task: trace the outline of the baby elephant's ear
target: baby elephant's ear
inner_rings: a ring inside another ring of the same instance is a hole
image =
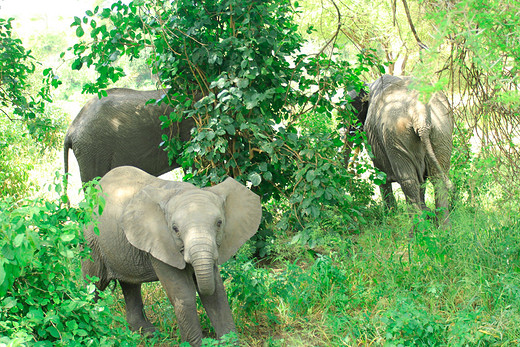
[[[184,269],[186,265],[182,254],[177,244],[174,239],[172,232],[168,228],[164,212],[161,206],[162,201],[168,199],[172,195],[167,189],[148,186],[146,186],[133,197],[125,208],[120,220],[120,224],[129,242],[135,247],[145,252],[149,253],[155,258],[165,263],[180,269]]]
[[[232,178],[228,178],[223,182],[208,189],[225,198],[225,225],[223,241],[219,249],[219,264],[223,264],[251,237],[255,234],[261,221],[262,209],[260,201],[260,197]]]

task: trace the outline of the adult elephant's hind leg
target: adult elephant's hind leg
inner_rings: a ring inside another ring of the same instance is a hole
[[[143,334],[151,333],[155,331],[156,329],[148,320],[145,314],[141,291],[141,284],[135,284],[122,281],[119,281],[123,292],[126,306],[126,315],[127,321],[132,331],[138,331]]]
[[[410,205],[417,210],[416,212],[423,210],[428,210],[424,202],[421,197],[421,189],[420,184],[417,179],[405,179],[400,182],[401,188],[404,194],[409,205]]]
[[[450,224],[449,217],[449,190],[441,179],[437,179],[433,178],[432,182],[434,186],[436,207],[437,209],[437,219],[439,224],[447,228]]]

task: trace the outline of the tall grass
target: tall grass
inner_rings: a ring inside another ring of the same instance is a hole
[[[391,215],[373,219],[356,235],[342,235],[341,230],[330,230],[328,239],[322,239],[323,246],[314,249],[290,242],[290,238],[277,239],[277,248],[282,257],[272,257],[271,262],[251,260],[251,249],[242,249],[237,256],[222,267],[222,271],[234,317],[237,324],[240,346],[355,346],[359,345],[416,346],[461,346],[516,345],[520,343],[520,229],[520,218],[514,205],[510,210],[477,209],[473,207],[458,206],[451,212],[451,227],[447,229],[438,228],[427,220],[415,225],[416,234],[410,238],[409,232],[414,222],[403,214],[405,207]],[[154,287],[153,304],[148,308],[163,334],[163,341],[179,341],[172,308],[159,287]],[[203,324],[208,334],[212,337],[209,321],[204,316]],[[143,341],[143,345],[151,344],[151,340]]]

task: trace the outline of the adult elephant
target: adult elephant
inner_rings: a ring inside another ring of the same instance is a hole
[[[244,186],[231,178],[213,187],[200,189],[188,183],[163,180],[150,175],[134,167],[123,166],[113,169],[102,178],[100,183],[105,200],[104,209],[98,220],[96,232],[93,225],[84,230],[86,240],[91,250],[91,258],[82,261],[82,270],[85,276],[97,277],[96,287],[103,291],[112,280],[117,280],[121,285],[126,305],[126,316],[131,329],[143,332],[151,332],[156,329],[144,315],[141,288],[141,283],[159,280],[174,307],[182,340],[196,346],[201,345],[202,331],[197,312],[196,291],[199,296],[218,337],[236,329],[234,324],[218,266],[226,261],[256,232],[260,222],[262,210],[259,197]]]
[[[362,116],[366,109],[364,127],[368,142],[372,149],[374,166],[385,173],[387,177],[385,184],[381,185],[381,191],[385,204],[390,208],[396,205],[391,183],[399,182],[408,203],[417,209],[426,210],[424,181],[429,178],[434,186],[436,207],[442,211],[438,218],[441,223],[448,223],[448,191],[451,186],[448,175],[452,150],[452,138],[454,122],[448,101],[445,95],[439,92],[433,94],[427,103],[422,101],[413,78],[384,75],[369,85],[369,97],[366,101],[368,108],[359,108],[359,104],[354,104]],[[360,101],[363,95],[353,99]]]
[[[85,105],[69,127],[64,140],[64,170],[68,172],[68,159],[69,149],[73,150],[78,163],[82,182],[87,182],[96,177],[102,177],[113,168],[126,165],[137,167],[154,176],[158,176],[179,166],[174,162],[170,166],[167,154],[160,146],[163,134],[168,131],[170,136],[177,136],[182,141],[190,140],[190,133],[194,125],[193,119],[189,118],[173,124],[169,129],[162,130],[160,116],[164,115],[168,116],[174,110],[165,103],[147,103],[152,99],[158,100],[163,98],[166,92],[161,90],[147,91],[139,91],[130,89],[119,88],[108,90],[106,96],[101,98],[95,97]]]

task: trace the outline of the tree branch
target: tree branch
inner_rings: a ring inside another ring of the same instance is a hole
[[[406,0],[402,0],[403,4],[406,14],[409,25],[412,32],[418,44],[421,49],[428,49],[428,46],[422,42],[418,36],[418,35],[412,21],[410,13],[407,2]]]

